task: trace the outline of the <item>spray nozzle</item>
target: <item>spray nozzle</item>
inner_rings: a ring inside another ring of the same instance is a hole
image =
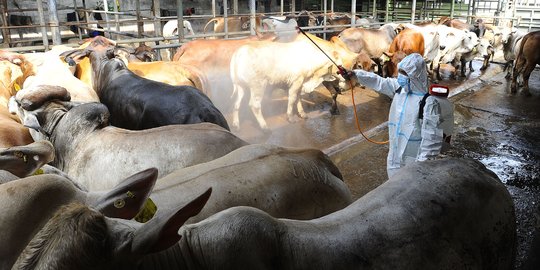
[[[352,72],[349,71],[344,68],[343,66],[339,65],[337,66],[338,70],[336,73],[340,75],[346,80],[350,80],[351,78]]]

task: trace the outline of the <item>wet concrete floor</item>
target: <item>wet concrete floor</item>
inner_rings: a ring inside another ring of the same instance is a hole
[[[473,158],[479,160],[498,175],[513,197],[516,206],[518,246],[516,265],[515,269],[539,269],[537,265],[532,266],[530,261],[540,257],[540,253],[529,256],[534,235],[540,233],[540,136],[540,70],[535,70],[530,79],[531,96],[521,93],[511,94],[509,88],[510,83],[504,77],[501,65],[492,63],[486,71],[479,71],[481,63],[475,61],[473,66],[477,70],[464,77],[453,77],[449,67],[442,70],[443,80],[438,83],[449,85],[451,89],[451,99],[455,106],[455,129],[452,141],[453,148],[446,154],[450,156]],[[359,198],[386,181],[386,162],[387,146],[370,143],[363,139],[357,130],[350,91],[344,93],[338,97],[340,115],[330,115],[330,96],[324,88],[304,95],[302,100],[309,119],[299,119],[294,123],[289,123],[285,115],[287,103],[285,91],[277,90],[265,97],[262,109],[272,133],[264,133],[259,129],[255,119],[247,105],[247,98],[244,99],[240,116],[240,129],[234,133],[251,143],[268,143],[292,147],[311,147],[320,149],[327,153],[340,169],[355,198]],[[354,93],[360,126],[371,139],[382,141],[387,139],[386,123],[391,99],[372,90],[356,87]],[[220,108],[226,115],[228,122],[232,123],[230,108]]]

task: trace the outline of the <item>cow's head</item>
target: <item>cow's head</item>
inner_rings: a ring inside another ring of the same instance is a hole
[[[5,170],[19,177],[25,177],[31,175],[44,165],[54,160],[54,147],[49,141],[38,141],[28,145],[11,147],[6,149],[0,149],[0,169]]]
[[[508,27],[503,27],[501,31],[501,42],[506,45],[511,38],[517,31],[517,29],[516,28]]]
[[[404,52],[402,51],[398,51],[393,53],[387,52],[383,52],[383,56],[381,58],[383,64],[383,68],[382,73],[384,77],[397,77],[398,73],[398,71],[397,64],[408,55]]]
[[[47,112],[51,112],[50,116],[56,120],[58,120],[61,114],[56,114],[57,109],[58,110],[65,112],[77,104],[70,102],[70,96],[68,91],[64,87],[49,85],[38,85],[25,88],[19,91],[15,96],[11,97],[8,106],[10,113],[15,114],[19,117],[23,125],[30,129],[30,134],[35,141],[48,139],[49,136],[56,123],[54,121],[45,123],[45,115],[43,111],[50,107],[55,109],[51,109]]]
[[[477,46],[478,53],[481,57],[485,58],[489,57],[493,54],[494,50],[493,46],[492,45],[488,39],[486,39],[482,38]]]
[[[191,217],[198,214],[203,208],[211,194],[211,189],[208,190],[187,204],[169,210],[159,211],[147,223],[141,224],[131,220],[136,213],[122,219],[105,217],[98,209],[77,203],[68,205],[61,208],[34,237],[19,257],[15,265],[15,269],[35,269],[42,265],[68,266],[72,269],[104,269],[137,268],[137,264],[145,255],[165,250],[178,242],[181,237],[178,233],[179,228]]]

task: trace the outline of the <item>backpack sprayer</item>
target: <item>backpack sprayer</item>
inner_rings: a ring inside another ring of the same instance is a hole
[[[356,106],[354,96],[354,86],[353,86],[351,81],[351,77],[349,73],[343,66],[339,65],[320,48],[301,28],[297,26],[298,31],[307,37],[327,58],[338,68],[337,74],[341,75],[345,80],[349,82],[351,90],[351,94],[354,114],[356,122],[356,126],[361,135],[368,141],[375,144],[387,144],[389,140],[385,141],[376,141],[372,140],[365,135],[360,127],[356,109]]]

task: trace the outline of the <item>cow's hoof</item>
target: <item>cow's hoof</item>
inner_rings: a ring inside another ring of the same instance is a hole
[[[340,111],[337,109],[334,110],[333,108],[332,110],[330,110],[331,115],[340,115]]]
[[[505,77],[505,79],[509,79],[511,75],[509,74],[511,73],[507,73]]]
[[[484,67],[484,66],[479,69],[482,71],[487,69],[487,67]]]

